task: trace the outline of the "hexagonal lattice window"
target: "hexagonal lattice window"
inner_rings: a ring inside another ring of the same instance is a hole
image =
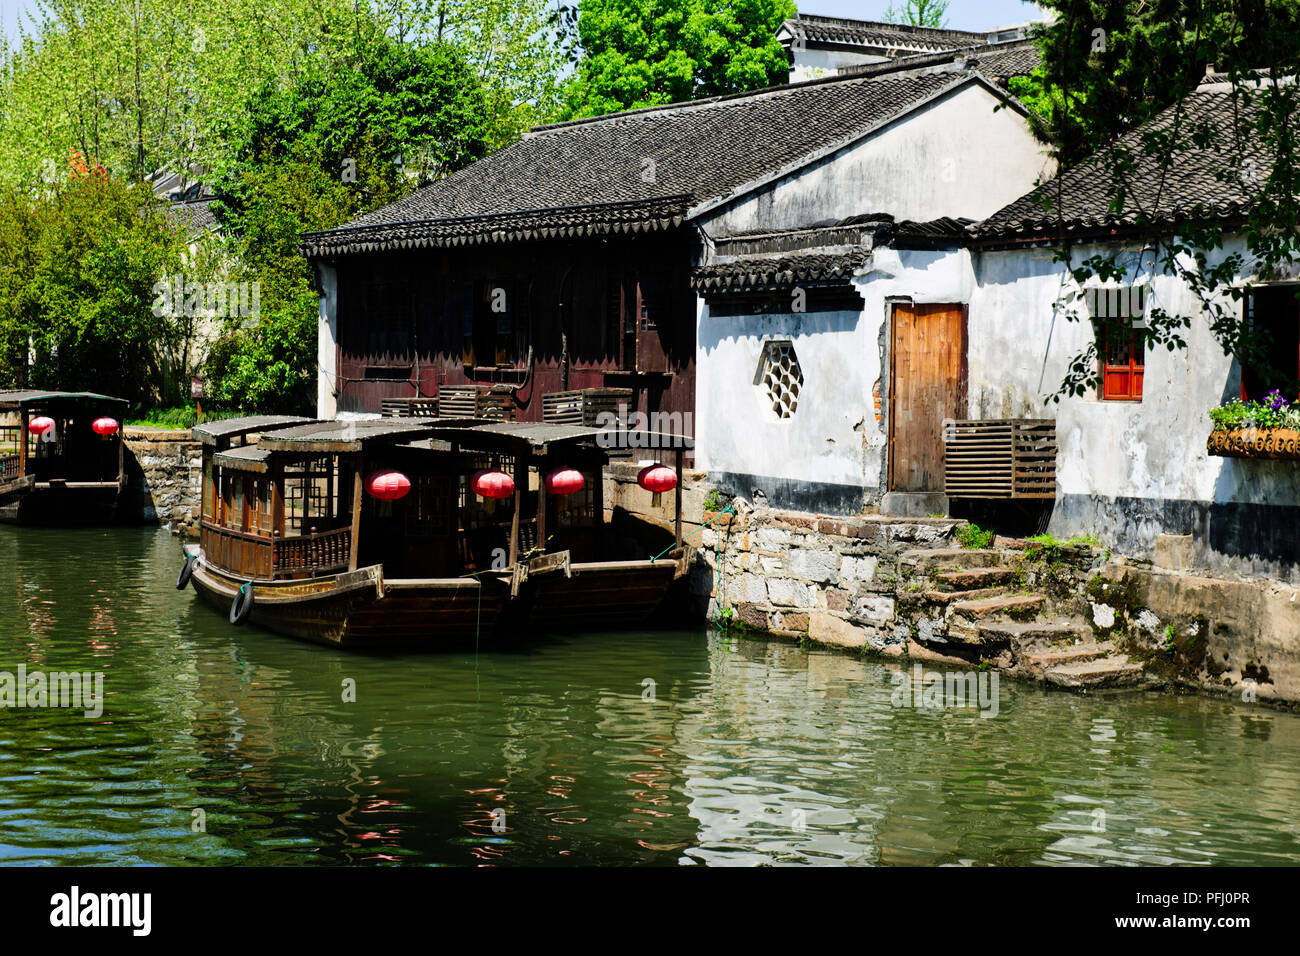
[[[788,418],[794,414],[804,379],[792,341],[772,341],[765,344],[759,363],[754,384],[762,388],[766,399],[778,418]]]

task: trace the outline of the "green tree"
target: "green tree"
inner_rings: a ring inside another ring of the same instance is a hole
[[[565,115],[575,118],[749,90],[784,82],[789,78],[786,52],[774,35],[780,23],[796,14],[792,0],[584,0],[573,22],[572,41],[581,54],[566,92]]]
[[[0,271],[0,378],[39,387],[98,390],[144,403],[156,401],[167,389],[167,351],[177,340],[178,330],[172,319],[154,308],[154,283],[180,266],[184,252],[183,236],[154,202],[141,205],[139,191],[99,170],[76,162],[72,173],[35,198],[9,185],[0,194],[0,245],[8,266]]]
[[[947,19],[948,0],[905,0],[900,6],[890,5],[883,16],[885,22],[935,28],[946,27]]]
[[[230,315],[206,365],[216,401],[229,406],[272,411],[305,411],[313,405],[318,301],[309,264],[299,251],[301,233],[336,227],[372,209],[385,205],[487,153],[491,125],[489,101],[472,70],[451,46],[402,44],[374,24],[355,33],[346,55],[317,63],[288,89],[266,84],[249,101],[244,137],[233,145],[234,158],[217,182],[216,214],[235,237],[236,280],[258,284],[260,312],[253,322],[241,315]]]

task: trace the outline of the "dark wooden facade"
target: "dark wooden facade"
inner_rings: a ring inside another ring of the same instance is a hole
[[[385,400],[436,397],[443,386],[498,386],[513,391],[516,421],[541,421],[545,394],[588,388],[631,388],[629,411],[694,413],[696,298],[689,285],[695,238],[692,230],[681,228],[655,233],[345,255],[331,261],[338,273],[337,380],[334,384],[340,412],[379,412]]]

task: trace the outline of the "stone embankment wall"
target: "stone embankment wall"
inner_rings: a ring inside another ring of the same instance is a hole
[[[691,588],[707,619],[777,636],[890,657],[905,656],[965,669],[989,667],[1066,688],[1180,687],[1288,707],[1300,704],[1300,599],[1294,586],[1280,583],[1201,578],[1127,560],[1086,544],[1049,545],[998,537],[990,548],[971,550],[958,546],[959,520],[867,516],[847,518],[753,509],[737,500],[737,514],[705,515]]]
[[[863,648],[896,653],[907,646],[914,629],[898,619],[897,592],[899,560],[906,551],[955,548],[954,531],[965,522],[957,520],[901,518],[873,515],[857,518],[826,517],[779,511],[752,511],[739,502],[737,515],[723,515],[701,534],[701,562],[692,581],[696,593],[706,598],[709,619],[732,619],[750,628],[847,648]]]
[[[196,529],[201,507],[202,471],[201,444],[191,439],[189,430],[172,430],[128,427],[123,430],[126,449],[127,488],[119,508],[119,517],[127,522],[168,524],[177,533],[191,532]]]

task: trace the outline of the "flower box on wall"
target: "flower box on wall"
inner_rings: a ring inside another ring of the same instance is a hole
[[[1212,431],[1207,441],[1207,453],[1212,456],[1276,460],[1300,460],[1300,430],[1284,428],[1249,428]]]

